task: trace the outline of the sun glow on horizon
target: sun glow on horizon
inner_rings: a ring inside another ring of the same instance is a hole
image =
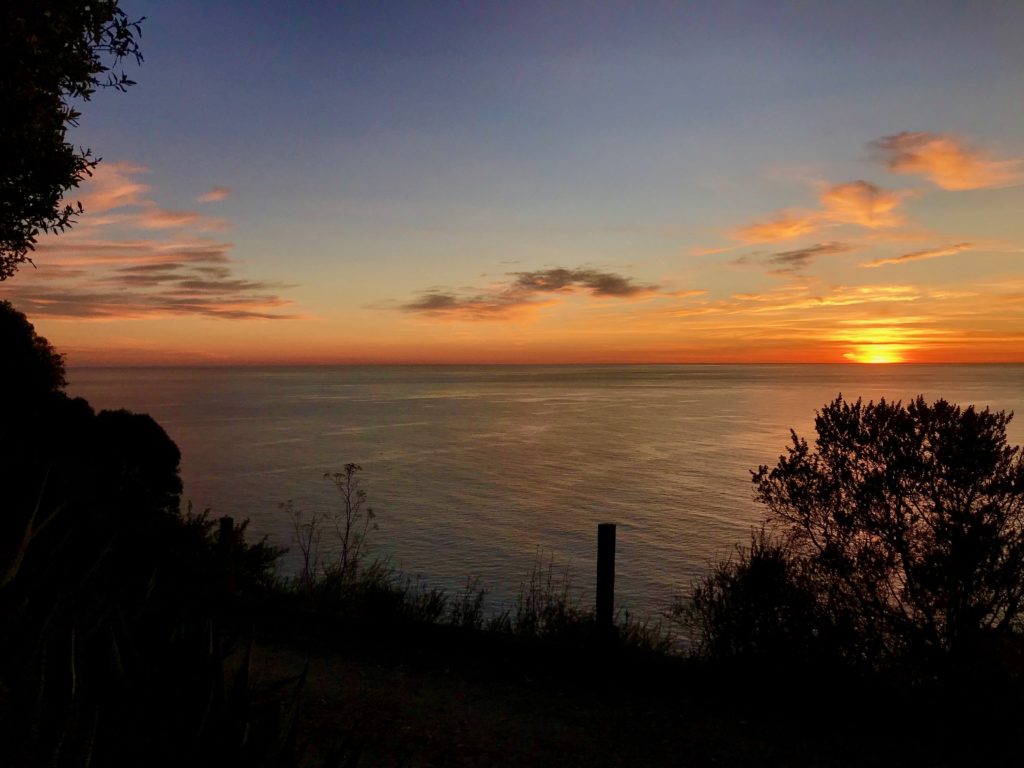
[[[891,344],[877,344],[870,343],[859,345],[842,356],[852,363],[869,364],[893,364],[906,362],[904,354],[908,349],[907,345]]]

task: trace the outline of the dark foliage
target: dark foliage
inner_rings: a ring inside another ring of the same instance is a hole
[[[27,259],[40,232],[61,232],[71,225],[83,208],[63,202],[63,195],[87,177],[98,161],[88,149],[77,148],[67,140],[67,129],[76,125],[80,115],[76,105],[89,100],[100,86],[123,90],[133,84],[124,72],[112,71],[123,59],[143,60],[137,43],[141,32],[139,21],[131,21],[113,0],[6,0],[0,7],[0,146],[0,281],[11,276]]]
[[[66,379],[63,358],[45,338],[37,335],[34,328],[25,316],[16,310],[7,300],[0,301],[0,339],[4,339],[4,372],[0,379],[0,398],[11,408],[19,409],[40,398],[49,398],[62,391],[66,384]]]
[[[788,664],[813,658],[822,652],[824,641],[819,635],[823,623],[814,588],[802,564],[785,543],[775,540],[762,529],[752,534],[749,547],[737,547],[734,558],[716,564],[710,573],[694,589],[690,600],[674,608],[681,619],[701,630],[694,640],[698,654],[717,659],[746,659],[762,664]]]
[[[215,527],[209,516],[180,513],[179,450],[151,417],[120,410],[95,413],[85,400],[66,397],[61,359],[8,302],[0,305],[0,359],[16,360],[14,374],[21,397],[11,402],[0,426],[0,719],[0,749],[5,765],[83,765],[277,764],[287,753],[295,699],[273,699],[261,710],[248,682],[246,654],[234,684],[226,687],[225,660],[245,631],[244,599],[270,587],[278,550],[264,543],[246,544],[245,524]],[[273,724],[253,731],[255,721]]]
[[[961,670],[996,664],[1019,642],[1024,608],[1024,463],[1020,448],[1007,445],[1006,427],[1012,415],[956,406],[942,400],[929,404],[920,397],[909,403],[847,403],[840,396],[817,415],[815,447],[793,434],[791,447],[774,468],[763,466],[753,475],[756,497],[767,507],[767,523],[776,538],[762,536],[734,563],[721,566],[695,590],[695,619],[705,649],[713,653],[759,653],[766,638],[770,645],[811,642],[834,658],[869,668],[894,665]]]

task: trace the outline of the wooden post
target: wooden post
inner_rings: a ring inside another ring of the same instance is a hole
[[[613,622],[614,584],[615,571],[616,525],[612,523],[600,523],[598,527],[597,586],[596,611],[596,620],[598,628],[602,630],[611,630]]]

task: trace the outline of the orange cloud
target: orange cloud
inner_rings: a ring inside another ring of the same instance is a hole
[[[664,291],[663,295],[675,298],[687,298],[705,295],[709,292],[704,289],[693,289],[691,290],[669,291]]]
[[[195,316],[234,320],[275,320],[294,319],[293,315],[282,314],[278,311],[292,302],[272,294],[253,294],[233,295],[241,289],[231,286],[220,287],[216,289],[151,291],[127,290],[114,286],[106,289],[58,288],[34,291],[30,294],[15,291],[11,295],[16,304],[35,316],[67,320],[120,321],[118,320]]]
[[[893,173],[924,176],[945,190],[964,190],[1010,186],[1023,183],[1022,159],[994,160],[962,139],[953,135],[924,132],[903,132],[882,137],[868,144],[880,161]]]
[[[228,198],[232,193],[232,188],[224,186],[217,186],[212,188],[197,198],[197,202],[202,203],[220,202]]]
[[[900,226],[905,220],[896,210],[906,196],[904,192],[883,189],[867,181],[857,180],[825,188],[819,195],[820,208],[815,211],[791,212],[782,210],[771,219],[750,225],[739,230],[733,237],[752,243],[775,242],[790,239],[812,233],[824,226],[835,224],[851,224],[872,229]]]
[[[80,233],[102,229],[110,225],[120,225],[150,230],[190,228],[195,231],[223,230],[226,226],[225,220],[206,216],[196,211],[163,209],[150,198],[151,187],[138,181],[135,177],[148,171],[145,167],[125,162],[102,162],[94,171],[92,175],[83,182],[80,200],[87,215],[77,223],[74,232]],[[215,187],[198,199],[202,201],[223,200],[231,193],[228,187]],[[125,208],[138,210],[110,212]]]
[[[59,267],[106,266],[126,266],[143,264],[190,263],[218,264],[229,261],[228,252],[233,245],[229,242],[220,242],[204,239],[181,239],[169,241],[150,239],[116,240],[85,240],[63,236],[46,238],[37,247],[37,252],[45,257],[40,263]]]
[[[878,259],[860,264],[861,267],[870,268],[875,268],[886,265],[899,264],[914,261],[933,259],[955,254],[973,247],[973,243],[960,243],[945,247],[911,252],[895,257]]]
[[[139,226],[149,229],[157,229],[176,228],[196,223],[201,217],[199,213],[188,211],[172,211],[152,207],[138,216],[134,222]]]
[[[905,193],[883,189],[866,181],[860,180],[830,187],[821,194],[820,199],[824,209],[821,215],[822,221],[853,224],[872,229],[897,226],[903,223],[903,217],[895,212],[905,196]]]
[[[673,317],[688,317],[700,315],[762,315],[830,308],[854,307],[860,305],[884,304],[919,301],[922,297],[922,292],[913,286],[900,285],[834,286],[822,292],[813,292],[809,286],[792,284],[778,289],[762,293],[737,293],[730,298],[672,310],[667,315]]]
[[[101,162],[83,185],[84,194],[79,199],[87,213],[98,213],[126,206],[139,205],[145,203],[145,196],[150,187],[135,180],[133,176],[146,172],[147,168],[126,162]]]
[[[819,307],[843,307],[862,304],[915,301],[919,299],[921,295],[919,290],[911,286],[899,285],[850,286],[837,286],[824,295],[812,296],[761,308],[761,311],[773,311]]]
[[[739,246],[727,246],[725,247],[708,248],[706,247],[696,247],[692,248],[688,251],[689,255],[696,256],[700,256],[715,255],[731,251],[737,248]]]
[[[770,220],[756,223],[743,228],[734,236],[738,239],[753,243],[774,242],[793,238],[813,232],[817,227],[818,217],[814,214],[781,212]]]
[[[206,231],[226,228],[226,222],[221,219],[209,217],[193,211],[178,211],[159,208],[153,204],[149,204],[144,211],[130,218],[130,223],[144,229],[173,229],[187,227],[197,231]]]
[[[277,291],[288,286],[277,283],[242,279],[235,276],[228,253],[232,244],[201,241],[164,242],[148,240],[60,242],[62,238],[48,238],[40,247],[48,256],[36,269],[22,276],[8,288],[7,296],[34,315],[63,319],[116,320],[190,315],[231,319],[286,319],[292,317],[278,311],[292,302],[277,295]]]

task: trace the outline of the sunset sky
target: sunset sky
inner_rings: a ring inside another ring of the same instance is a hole
[[[129,16],[143,16],[144,65],[127,69],[138,84],[125,94],[98,93],[70,138],[104,158],[94,178],[78,191],[87,212],[72,232],[42,241],[29,266],[0,288],[74,364],[1024,361],[1024,2],[694,3],[195,3],[123,1]]]

